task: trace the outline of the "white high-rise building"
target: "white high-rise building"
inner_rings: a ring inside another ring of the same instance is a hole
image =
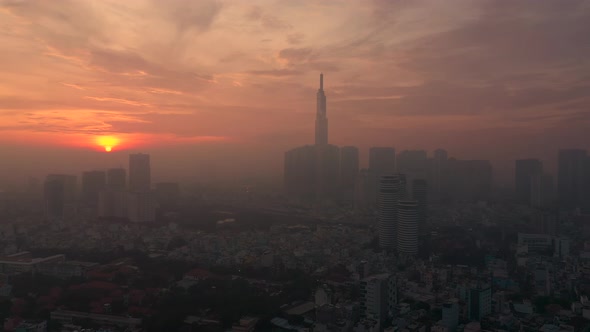
[[[443,304],[442,309],[442,324],[450,331],[456,331],[458,325],[459,319],[459,308],[458,301],[455,299],[447,301]]]
[[[397,205],[397,249],[399,254],[410,255],[418,255],[418,222],[419,218],[418,213],[418,203],[415,201],[399,201]]]
[[[397,303],[397,281],[394,275],[390,274],[380,274],[365,278],[361,282],[361,312],[364,317],[370,318],[382,322],[389,317],[394,308]]]
[[[378,233],[379,246],[386,250],[394,250],[396,246],[397,226],[397,205],[401,192],[401,186],[400,177],[397,175],[385,175],[380,178],[378,197]]]

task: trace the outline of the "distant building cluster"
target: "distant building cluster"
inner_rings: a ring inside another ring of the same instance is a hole
[[[112,168],[105,171],[97,170],[83,172],[81,178],[81,186],[78,186],[76,175],[52,174],[47,176],[44,185],[44,196],[45,216],[48,221],[63,221],[71,220],[79,216],[137,223],[150,223],[156,221],[156,212],[158,208],[169,209],[176,205],[179,195],[179,185],[175,183],[158,183],[152,189],[151,176],[150,155],[141,153],[129,155],[129,177],[125,168]]]

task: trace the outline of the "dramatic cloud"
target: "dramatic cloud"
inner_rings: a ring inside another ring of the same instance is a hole
[[[158,143],[243,144],[243,152],[281,160],[281,151],[312,141],[318,73],[324,71],[331,141],[337,144],[367,146],[390,144],[399,148],[416,147],[432,149],[441,145],[460,157],[478,157],[489,141],[511,146],[495,157],[507,159],[530,152],[530,146],[544,146],[547,159],[561,146],[579,146],[590,121],[590,1],[526,0],[522,1],[468,0],[441,1],[437,0],[370,0],[299,1],[281,0],[240,1],[234,0],[165,1],[153,0],[117,1],[113,0],[59,1],[0,0],[0,73],[0,139],[9,137],[13,144],[46,144],[55,133],[82,135],[110,134],[143,135],[145,145]]]

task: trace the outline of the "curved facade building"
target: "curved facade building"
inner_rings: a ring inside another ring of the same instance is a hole
[[[401,192],[401,186],[400,177],[397,175],[386,175],[380,177],[378,197],[378,218],[379,246],[384,249],[389,251],[394,250],[396,246],[397,226],[397,205]]]
[[[397,242],[397,250],[399,254],[406,255],[418,255],[418,201],[405,200],[403,201],[399,201],[397,207],[397,221],[398,225]]]

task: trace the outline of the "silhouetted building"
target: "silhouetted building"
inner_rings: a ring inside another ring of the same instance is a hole
[[[317,108],[316,112],[315,133],[315,145],[324,145],[328,144],[328,123],[327,114],[326,97],[323,88],[323,72],[320,75],[320,86],[317,92]]]
[[[397,228],[397,220],[398,216],[397,211],[397,205],[400,198],[401,183],[398,175],[385,175],[380,178],[378,201],[378,232],[379,246],[384,249],[390,251],[394,250],[396,246]]]
[[[571,208],[581,207],[582,206],[589,189],[585,187],[586,183],[585,177],[588,172],[586,165],[588,158],[586,150],[576,149],[565,149],[559,151],[558,162],[558,192],[560,205],[564,207]]]
[[[428,195],[429,189],[426,180],[420,179],[414,179],[412,187],[412,199],[416,201],[418,205],[418,218],[419,234],[424,234],[426,228],[425,227],[427,219],[428,205]]]
[[[419,226],[418,203],[417,201],[409,200],[403,200],[398,202],[397,207],[397,253],[404,255],[418,255],[418,238]]]
[[[523,204],[532,205],[536,203],[540,204],[541,198],[541,178],[543,173],[542,162],[537,159],[524,159],[515,161],[515,188],[517,201]]]
[[[140,154],[129,154],[129,190],[133,192],[146,192],[151,190],[151,178],[150,155],[146,154],[138,153]]]
[[[359,171],[359,151],[357,147],[351,146],[345,146],[340,149],[340,179],[341,189],[343,193],[347,199],[351,199],[354,192],[355,186]]]
[[[110,190],[123,191],[126,187],[126,170],[122,168],[114,168],[107,170],[107,189]]]
[[[98,207],[99,193],[106,189],[106,175],[104,171],[88,171],[82,173],[82,197],[83,201],[87,206],[94,207]]]
[[[340,149],[336,146],[328,144],[328,123],[326,111],[326,99],[323,88],[323,73],[320,76],[320,87],[317,94],[317,106],[315,140],[315,145],[311,146],[305,146],[293,149],[285,153],[284,174],[284,181],[286,193],[290,196],[301,199],[305,199],[322,200],[334,198],[338,192],[340,185]]]

